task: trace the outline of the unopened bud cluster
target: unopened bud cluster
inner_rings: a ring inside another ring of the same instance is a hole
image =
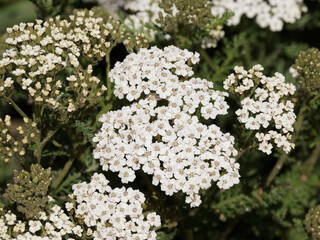
[[[200,0],[196,1],[190,0],[167,0],[163,1],[153,0],[136,0],[127,3],[124,8],[136,14],[131,14],[126,20],[124,24],[140,32],[146,33],[147,37],[152,40],[153,40],[158,32],[153,29],[147,29],[144,25],[152,23],[158,26],[161,30],[161,36],[163,36],[167,39],[176,34],[181,34],[183,35],[191,33],[194,41],[200,44],[202,48],[207,48],[216,47],[219,40],[225,35],[221,25],[215,25],[216,18],[211,13],[211,3],[207,0]]]
[[[7,162],[14,157],[15,154],[22,157],[26,154],[27,146],[30,146],[35,140],[37,132],[36,123],[32,123],[26,118],[24,118],[24,124],[17,127],[13,129],[12,121],[10,116],[6,115],[4,119],[0,119],[0,162],[2,161]]]
[[[299,55],[291,69],[290,69],[293,74],[293,76],[298,78],[300,86],[304,91],[312,94],[316,92],[320,89],[320,53],[319,49],[315,48],[311,48],[303,52],[302,50],[299,54]]]
[[[316,240],[320,240],[320,205],[317,206],[309,210],[305,218],[304,223],[306,227],[307,231],[311,237],[310,239]]]
[[[132,182],[135,178],[135,171],[141,169],[146,173],[153,176],[152,181],[154,185],[160,184],[161,190],[168,195],[181,191],[187,194],[186,202],[193,207],[199,206],[201,202],[199,193],[200,189],[208,189],[211,185],[211,181],[217,181],[220,188],[227,189],[239,182],[239,164],[235,163],[234,156],[238,154],[234,147],[234,137],[222,132],[219,127],[213,124],[208,126],[201,123],[198,117],[193,114],[198,113],[203,119],[215,119],[217,115],[223,115],[227,113],[228,106],[225,100],[226,93],[212,90],[213,84],[205,80],[197,78],[187,79],[193,75],[192,68],[186,64],[196,64],[199,60],[199,55],[170,45],[163,50],[154,47],[148,50],[143,48],[136,54],[131,54],[121,63],[117,63],[110,74],[111,79],[115,84],[115,95],[120,99],[125,97],[130,101],[140,100],[117,111],[111,111],[99,118],[103,124],[100,132],[92,140],[98,143],[93,156],[100,160],[103,170],[117,172],[123,183]]]
[[[95,18],[95,12],[85,10],[81,11],[75,11],[73,15],[69,16],[69,20],[61,20],[59,16],[54,19],[51,18],[44,22],[36,19],[36,23],[22,23],[7,29],[9,35],[6,41],[11,48],[4,52],[2,61],[0,59],[0,72],[5,77],[0,79],[0,95],[9,94],[13,91],[14,83],[17,83],[26,91],[36,104],[45,105],[49,108],[59,110],[63,112],[73,112],[81,108],[94,105],[106,90],[106,88],[97,77],[93,75],[93,66],[103,59],[109,47],[116,43],[122,42],[123,38],[123,34],[122,25],[111,17],[106,21],[100,17]]]
[[[10,204],[17,204],[17,210],[25,215],[26,219],[35,219],[39,217],[39,212],[43,211],[47,204],[48,200],[47,191],[48,193],[48,188],[51,182],[51,169],[43,169],[40,165],[36,164],[37,165],[31,165],[30,173],[24,170],[20,172],[14,170],[14,184],[8,184],[7,188],[5,192],[4,197]]]
[[[247,71],[242,67],[237,66],[234,68],[235,72],[228,77],[224,82],[224,88],[229,91],[237,94],[242,97],[240,109],[236,111],[239,122],[244,124],[246,129],[257,131],[255,136],[259,142],[259,150],[271,155],[271,151],[274,145],[287,153],[294,147],[294,143],[290,143],[291,133],[294,130],[293,125],[295,122],[296,116],[294,112],[294,105],[290,100],[286,100],[286,96],[293,95],[296,89],[294,85],[290,83],[285,83],[285,79],[283,75],[277,72],[274,77],[266,77],[262,72],[264,68],[260,65],[255,65],[253,68]]]
[[[228,25],[238,25],[240,22],[242,16],[245,15],[249,18],[253,18],[256,17],[256,21],[260,27],[264,28],[268,27],[272,31],[280,31],[283,29],[284,23],[293,23],[302,17],[302,13],[307,11],[307,7],[304,5],[303,0],[212,0],[212,13],[214,16],[218,16],[222,14],[226,11],[234,12],[234,16],[229,20]]]
[[[138,51],[142,48],[148,48],[149,46],[149,42],[144,33],[140,34],[138,34],[135,36],[131,38],[132,37],[128,37],[124,42],[125,45],[128,52],[133,52],[133,50]]]
[[[90,230],[92,229],[94,239],[150,239],[156,239],[156,233],[151,228],[161,226],[160,217],[154,213],[144,213],[143,206],[145,199],[144,194],[139,191],[124,187],[112,189],[109,185],[109,182],[104,175],[95,173],[92,177],[90,183],[83,182],[73,185],[73,193],[71,197],[74,203],[67,203],[66,207],[70,212],[74,211],[76,219],[81,219]]]

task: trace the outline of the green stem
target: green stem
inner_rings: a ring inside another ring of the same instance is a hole
[[[62,125],[58,125],[54,130],[49,130],[49,131],[46,137],[40,142],[39,141],[39,145],[37,149],[34,154],[36,158],[38,164],[42,163],[41,162],[42,153],[43,149],[48,142],[59,129],[61,126]]]
[[[248,98],[252,98],[251,97],[255,92],[255,91],[258,87],[261,81],[259,79],[259,82],[255,84],[254,88],[252,89],[248,97]]]
[[[237,155],[236,157],[235,155],[235,160],[238,161],[241,156],[249,150],[253,148],[252,144],[251,146],[247,147],[248,148],[240,149],[240,150]]]
[[[314,103],[316,101],[320,98],[320,93],[318,93],[310,102],[311,107]]]
[[[303,174],[305,181],[311,173],[314,168],[314,167],[316,163],[319,158],[320,152],[320,140],[318,140],[318,142],[309,159],[305,162],[304,167],[304,172]]]
[[[244,56],[246,63],[247,66],[252,66],[252,60],[250,51],[250,47],[249,44],[250,44],[247,40],[244,45],[244,52],[245,52]]]
[[[94,127],[98,124],[99,120],[99,119],[101,116],[102,115],[106,113],[112,109],[113,105],[111,102],[109,103],[103,107],[97,115],[96,118],[96,120],[93,126]]]
[[[75,160],[75,158],[71,158],[73,159],[69,159],[66,163],[63,169],[58,177],[53,184],[52,187],[51,193],[53,193],[60,185],[66,176],[69,172]]]
[[[267,178],[266,185],[268,187],[281,170],[288,155],[287,153],[282,153],[277,162],[270,173]],[[299,112],[297,120],[295,124],[295,132],[292,137],[292,142],[296,142],[295,141],[301,129],[303,120],[304,120],[305,112],[307,108],[306,104],[304,103],[301,108]]]
[[[33,122],[31,120],[23,111],[11,98],[5,97],[5,99],[9,104],[13,106],[18,113],[24,118],[28,119],[29,122]]]
[[[110,101],[111,101],[113,92],[112,89],[112,84],[109,77],[110,67],[111,69],[110,56],[111,52],[114,46],[113,44],[108,50],[106,56],[106,67],[107,65],[106,71],[107,87],[107,100]]]

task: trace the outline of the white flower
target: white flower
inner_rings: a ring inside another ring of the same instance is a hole
[[[8,214],[5,214],[6,223],[9,225],[14,225],[14,224],[16,220],[16,215],[12,213],[10,214],[6,213]]]
[[[66,206],[67,211],[71,211],[74,207],[73,203],[68,202],[65,204],[65,208]]]
[[[34,233],[40,230],[42,226],[41,222],[40,221],[36,221],[30,220],[28,224],[29,226],[29,231],[32,233]]]

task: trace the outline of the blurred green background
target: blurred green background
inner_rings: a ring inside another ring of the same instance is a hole
[[[17,24],[21,22],[28,22],[33,20],[37,17],[36,13],[36,9],[35,7],[30,1],[26,0],[0,0],[0,34],[6,33],[5,32],[7,27],[14,26],[12,25]]]

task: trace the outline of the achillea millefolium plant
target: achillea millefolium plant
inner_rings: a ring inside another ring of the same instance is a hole
[[[211,0],[188,1],[174,0],[133,0],[113,1],[109,0],[57,1],[32,0],[39,18],[29,22],[15,23],[0,34],[0,239],[6,240],[137,239],[235,240],[248,239],[289,239],[295,240],[320,239],[320,176],[319,172],[320,144],[320,45],[315,36],[319,30],[320,1],[294,0],[227,1]],[[10,3],[3,3],[5,12]]]

